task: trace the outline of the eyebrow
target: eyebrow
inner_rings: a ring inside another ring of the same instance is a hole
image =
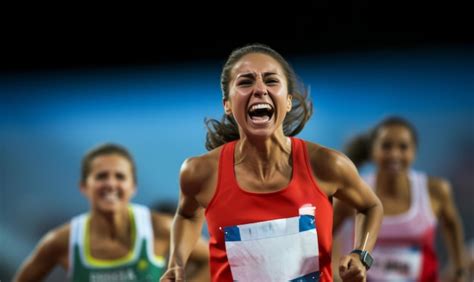
[[[239,78],[253,78],[257,75],[256,74],[255,72],[249,72],[247,73],[240,74],[237,76],[237,80]],[[267,77],[273,75],[277,75],[277,73],[275,72],[264,72],[263,75],[263,77]]]

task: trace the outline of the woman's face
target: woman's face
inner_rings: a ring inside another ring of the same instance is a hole
[[[386,126],[379,129],[374,141],[372,155],[374,161],[379,169],[390,174],[407,173],[415,158],[416,148],[411,131],[402,125],[389,125],[391,126]]]
[[[136,190],[135,182],[134,182],[131,164],[127,159],[117,154],[111,154],[109,155],[102,155],[93,159],[91,163],[91,170],[84,183],[81,184],[81,190],[85,196],[89,199],[92,207],[103,212],[115,212],[127,207],[129,202]]]
[[[288,94],[287,80],[280,64],[270,56],[259,53],[253,53],[243,56],[234,66],[231,73],[231,79],[229,83],[229,99],[223,103],[226,114],[232,114],[239,126],[240,134],[265,137],[271,136],[277,130],[282,130],[282,125],[287,112],[291,110],[291,95]]]

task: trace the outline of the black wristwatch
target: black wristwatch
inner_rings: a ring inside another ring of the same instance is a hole
[[[372,257],[368,251],[364,251],[357,249],[354,250],[350,252],[358,254],[361,261],[368,271],[372,265],[374,261],[373,257]]]

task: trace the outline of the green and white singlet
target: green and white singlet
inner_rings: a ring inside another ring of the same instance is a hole
[[[99,281],[103,282],[114,281],[120,282],[131,281],[158,281],[165,269],[165,259],[154,255],[154,238],[150,210],[146,207],[135,204],[130,204],[129,209],[132,228],[132,239],[134,243],[133,249],[124,257],[113,260],[96,259],[91,256],[89,241],[89,227],[90,217],[89,213],[82,214],[73,218],[71,222],[71,228],[69,248],[69,259],[70,263],[69,274],[70,281],[85,282],[95,282]]]

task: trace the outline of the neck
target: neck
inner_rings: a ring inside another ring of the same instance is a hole
[[[257,177],[263,180],[268,178],[276,171],[283,171],[289,166],[291,166],[291,142],[289,137],[286,137],[283,133],[279,135],[264,139],[252,139],[245,136],[241,137],[236,146],[235,155],[235,165],[244,165],[257,175]]]
[[[131,222],[129,214],[128,208],[117,212],[106,213],[96,210],[91,210],[90,225],[90,231],[98,235],[98,236],[116,240],[123,240],[128,241],[130,237],[131,226]]]
[[[405,192],[409,189],[409,181],[408,174],[405,172],[394,174],[384,173],[382,170],[377,172],[376,184],[377,190],[382,193],[387,194],[394,196],[399,195]]]

